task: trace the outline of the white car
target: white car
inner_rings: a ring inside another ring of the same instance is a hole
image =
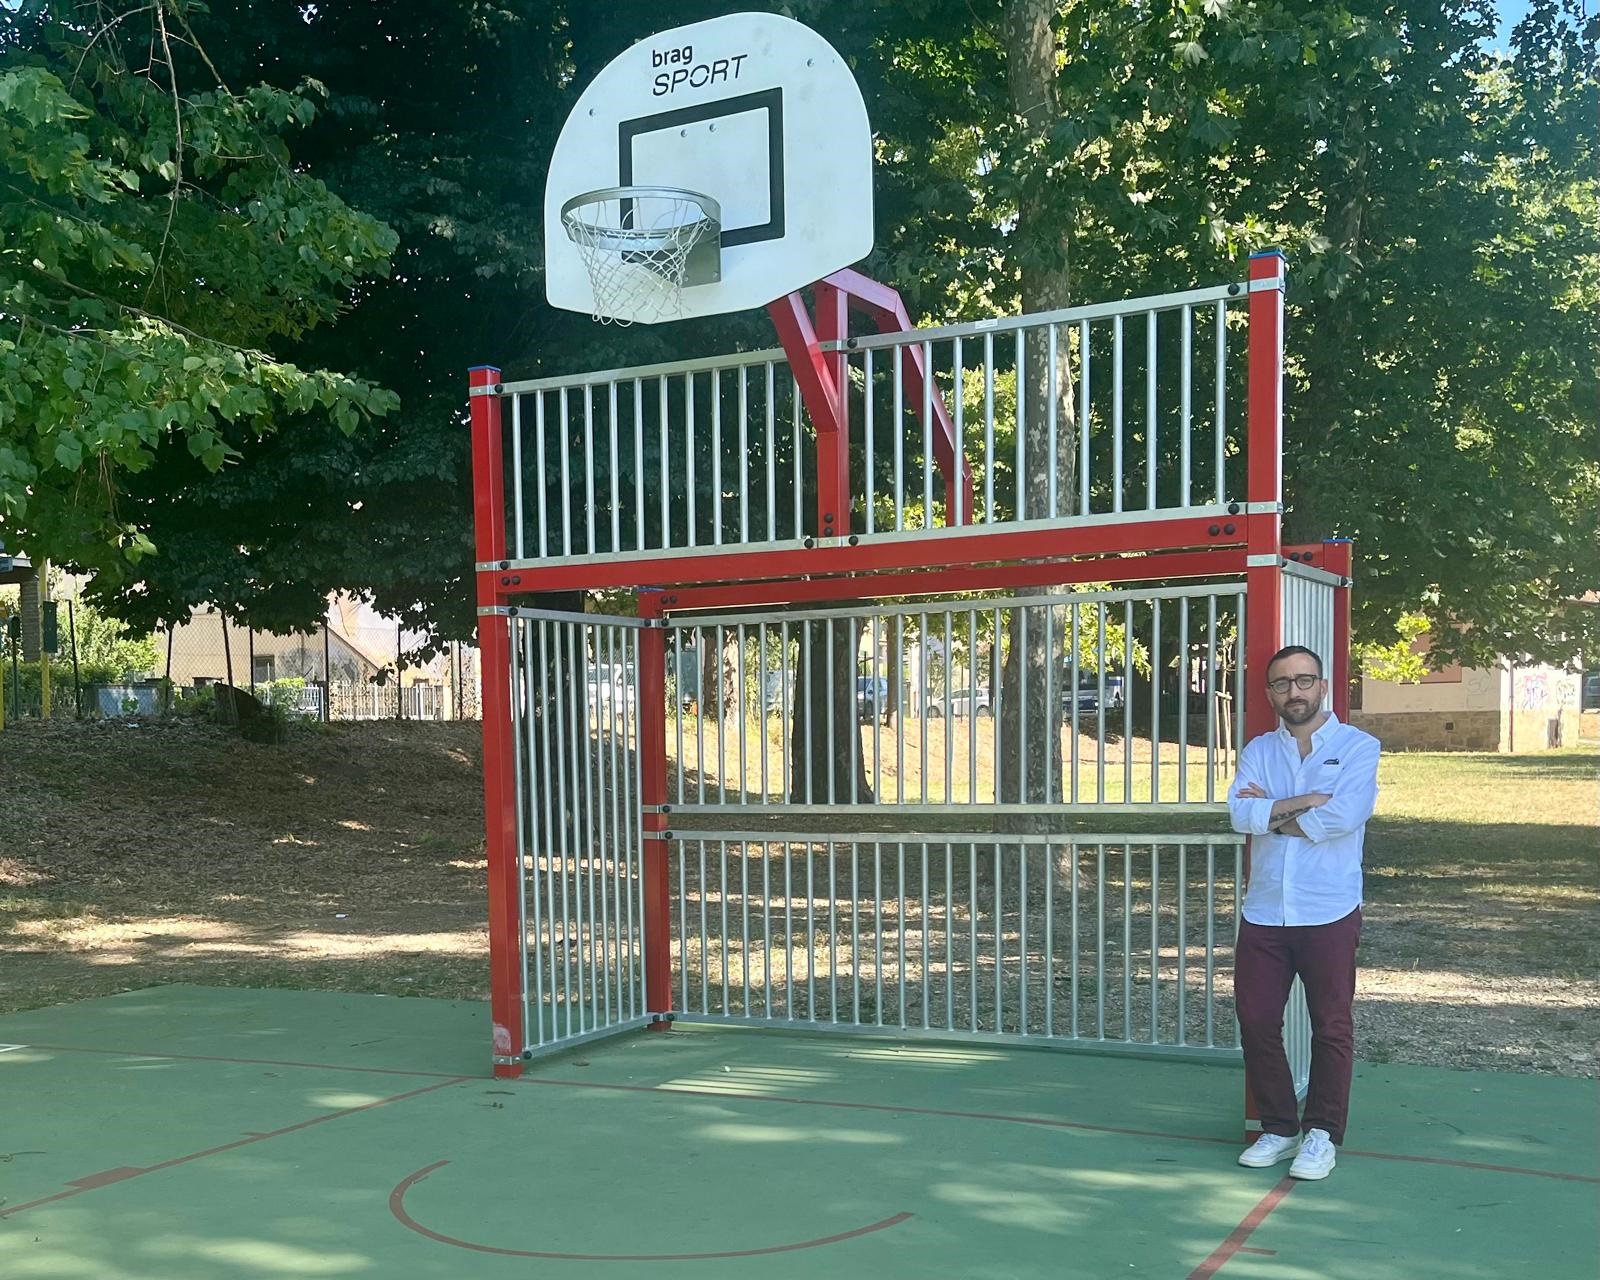
[[[631,665],[602,663],[590,667],[587,685],[588,704],[592,714],[609,715],[614,704],[620,709],[632,707],[635,699],[633,669]]]
[[[980,688],[975,691],[968,689],[959,689],[952,692],[947,699],[939,698],[929,699],[927,714],[930,718],[943,718],[947,713],[947,701],[949,718],[988,717],[993,716],[988,689]]]

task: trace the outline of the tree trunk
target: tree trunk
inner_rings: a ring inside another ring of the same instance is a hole
[[[1058,802],[1062,794],[1059,747],[1049,750],[1051,734],[1059,745],[1062,725],[1060,679],[1047,680],[1046,673],[1062,671],[1061,628],[1045,628],[1043,609],[1033,609],[1024,628],[1022,610],[1013,610],[1008,622],[997,723],[1006,800],[1030,803]],[[1016,498],[1018,519],[1045,519],[1077,513],[1075,470],[1077,427],[1067,341],[1058,339],[1053,398],[1048,334],[1042,331],[1029,336],[1017,382],[1019,429],[1024,435],[1024,476],[1019,478]],[[1031,137],[1045,136],[1060,117],[1054,0],[1006,0],[1007,82],[1013,110]],[[1042,167],[1023,176],[1011,258],[1020,270],[1023,312],[1050,310],[1070,305],[1069,228],[1049,204],[1048,174]]]
[[[873,803],[875,798],[868,780],[856,704],[858,627],[854,619],[800,621],[796,627],[799,658],[795,666],[789,790],[791,803]]]
[[[41,602],[49,597],[44,589],[45,576],[48,572],[48,563],[41,561],[36,568],[35,575],[20,584],[19,610],[22,630],[21,641],[23,661],[31,663],[39,661],[42,651],[42,615]]]

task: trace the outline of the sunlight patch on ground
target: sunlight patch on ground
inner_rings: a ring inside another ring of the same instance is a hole
[[[1004,1060],[1007,1055],[997,1050],[964,1048],[946,1045],[928,1046],[897,1045],[888,1046],[854,1047],[841,1051],[841,1056],[854,1059],[877,1060],[905,1063],[925,1063],[966,1065]]]
[[[168,1239],[150,1246],[150,1251],[157,1256],[182,1258],[197,1254],[234,1269],[234,1274],[245,1273],[290,1276],[334,1276],[369,1271],[373,1261],[364,1254],[305,1248],[281,1242],[243,1239],[186,1241],[182,1239]]]
[[[895,1145],[905,1140],[891,1134],[875,1133],[858,1130],[805,1128],[771,1125],[719,1123],[702,1126],[699,1131],[705,1138],[742,1143],[835,1143],[849,1145]]]
[[[383,1101],[382,1095],[349,1091],[319,1091],[308,1094],[308,1100],[315,1105],[341,1110],[371,1105]]]
[[[835,1073],[791,1067],[759,1066],[750,1064],[725,1065],[716,1071],[700,1076],[685,1077],[664,1083],[661,1088],[667,1090],[679,1089],[707,1092],[751,1093],[775,1094],[789,1090],[828,1083],[836,1079]]]
[[[1570,980],[1554,986],[1548,977],[1523,977],[1444,970],[1406,970],[1363,966],[1359,972],[1357,1001],[1385,1001],[1387,986],[1403,987],[1405,1003],[1420,1000],[1447,1002],[1478,1007],[1523,1007],[1589,1010],[1600,1004],[1600,983],[1592,980]]]
[[[261,933],[224,921],[171,917],[111,923],[89,916],[69,921],[33,921],[16,924],[15,936],[53,945],[64,943],[95,965],[122,965],[149,962],[152,948],[164,959],[221,955],[278,959],[323,959],[401,953],[472,955],[483,951],[482,929],[364,934],[303,930],[280,934]]]

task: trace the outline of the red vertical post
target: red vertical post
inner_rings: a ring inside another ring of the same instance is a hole
[[[523,984],[519,885],[522,866],[516,830],[509,619],[501,613],[480,613],[478,620],[482,690],[483,759],[489,911],[493,1069],[495,1077],[515,1077],[521,1073],[521,1054],[527,1042],[523,1022]],[[492,390],[502,380],[498,368],[479,365],[468,372],[473,472],[475,553],[477,562],[496,564],[505,559],[507,547],[500,396]],[[501,601],[493,569],[476,572],[478,608],[496,607]]]
[[[843,350],[823,354],[834,389],[834,414],[828,422],[816,418],[818,461],[818,531],[822,538],[848,537],[850,532],[849,421],[849,391],[848,356]],[[849,294],[825,280],[814,285],[817,341],[823,343],[843,341],[848,335]]]
[[[1353,575],[1353,545],[1349,539],[1330,539],[1323,542],[1323,568],[1340,576],[1342,584],[1334,589],[1333,614],[1333,651],[1329,658],[1334,713],[1340,721],[1348,723],[1352,677],[1351,664],[1351,583]]]
[[[1273,730],[1277,718],[1264,689],[1268,661],[1281,644],[1282,624],[1282,366],[1284,330],[1285,259],[1280,251],[1272,250],[1250,256],[1249,268],[1247,372],[1248,376],[1246,457],[1247,475],[1246,661],[1244,722],[1246,740]],[[1245,1100],[1246,1132],[1259,1127],[1259,1112],[1246,1079]],[[1250,862],[1248,845],[1244,859],[1247,878]]]
[[[660,836],[667,828],[667,816],[661,811],[667,800],[665,656],[667,632],[659,626],[649,625],[640,634],[638,679],[639,739],[636,748],[640,753],[643,844],[644,944],[646,1011],[664,1015],[672,1010],[670,936],[670,888],[667,841]],[[639,617],[649,623],[659,622],[663,615],[662,596],[656,592],[641,592],[638,601]],[[652,1025],[663,1029],[669,1025],[664,1019]]]

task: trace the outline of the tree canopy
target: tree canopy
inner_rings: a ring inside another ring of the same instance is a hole
[[[865,269],[902,289],[916,317],[967,319],[1021,306],[1025,272],[1063,272],[1076,302],[1161,291],[1240,276],[1249,251],[1279,245],[1290,258],[1285,487],[1292,538],[1350,535],[1358,544],[1358,632],[1385,643],[1402,615],[1423,615],[1439,660],[1508,652],[1568,661],[1597,642],[1595,611],[1570,604],[1595,586],[1600,460],[1595,456],[1596,350],[1600,348],[1596,22],[1575,0],[1534,0],[1503,52],[1491,48],[1495,16],[1476,0],[795,0],[781,7],[826,34],[852,64],[877,134],[877,248]],[[465,636],[472,625],[464,367],[496,360],[519,377],[722,350],[772,339],[760,314],[620,332],[550,310],[541,297],[543,168],[570,103],[599,67],[635,38],[726,10],[723,4],[503,0],[459,5],[331,0],[310,7],[220,1],[86,6],[81,22],[17,24],[5,50],[5,75],[55,76],[58,109],[92,113],[24,124],[45,108],[5,100],[6,173],[33,173],[17,148],[48,148],[28,196],[70,205],[142,251],[142,267],[50,231],[71,269],[52,286],[16,254],[0,258],[6,290],[54,288],[49,307],[112,306],[118,344],[148,343],[164,376],[188,376],[168,399],[143,384],[90,379],[89,355],[77,361],[84,386],[141,405],[187,403],[195,423],[150,419],[132,465],[111,448],[123,435],[90,435],[96,459],[116,458],[116,499],[89,508],[119,538],[107,601],[125,617],[169,616],[201,598],[246,611],[260,625],[290,625],[316,616],[325,590],[362,589],[413,625]],[[63,513],[50,528],[54,547],[85,537],[82,491],[99,485],[105,464],[76,464],[58,423],[107,420],[80,412],[51,342],[86,352],[111,339],[76,332],[79,312],[44,308],[31,294],[6,292],[5,315],[37,315],[31,394],[55,409],[15,409],[0,428],[0,478],[23,457]],[[1008,24],[1023,6],[1045,13],[1055,43],[1054,104],[1047,121],[1016,111],[1007,80]],[[114,51],[163,20],[183,37],[147,67]],[[105,203],[68,189],[56,169],[95,175]],[[30,228],[27,201],[0,190],[0,216]],[[123,18],[73,72],[95,24]],[[403,404],[348,435],[326,427]],[[1044,237],[1014,234],[1025,205]],[[85,137],[80,163],[54,138]]]
[[[255,441],[291,424],[345,432],[396,407],[395,393],[329,366],[285,360],[280,351],[349,307],[363,280],[384,272],[396,241],[392,230],[348,205],[318,178],[295,167],[286,140],[315,119],[320,88],[313,81],[232,89],[215,69],[191,28],[191,4],[155,0],[140,7],[100,4],[33,8],[5,19],[0,54],[0,535],[33,553],[93,571],[101,592],[140,591],[155,552],[172,559],[140,504],[139,478],[156,473],[210,476],[247,457]],[[220,541],[244,537],[237,521],[221,520],[211,534]]]

